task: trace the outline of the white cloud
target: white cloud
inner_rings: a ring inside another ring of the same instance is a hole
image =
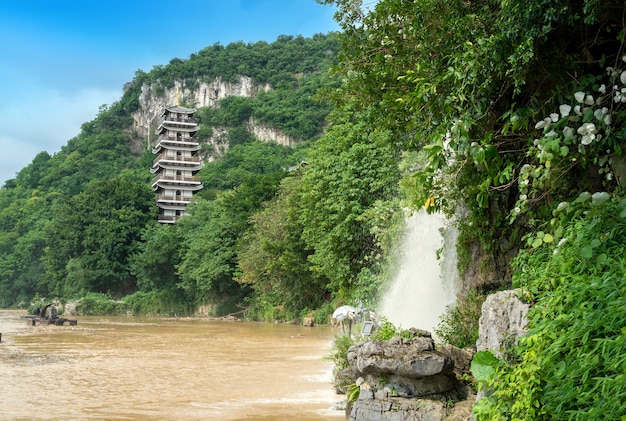
[[[94,88],[85,88],[77,92],[72,93],[53,90],[31,90],[27,93],[23,93],[16,101],[0,105],[0,126],[3,130],[0,134],[0,184],[11,178],[25,166],[29,164],[38,153],[46,151],[53,155],[72,138],[79,134],[82,124],[91,120],[97,116],[100,106],[104,104],[111,104],[121,98],[121,90],[105,90]]]

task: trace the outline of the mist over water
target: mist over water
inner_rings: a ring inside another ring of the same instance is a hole
[[[423,209],[407,217],[404,236],[397,254],[397,267],[396,274],[383,297],[379,306],[379,313],[395,325],[406,329],[413,327],[428,330],[433,333],[447,305],[454,303],[459,283],[459,276],[457,271],[456,244],[458,232],[442,214],[427,214]],[[440,258],[437,260],[437,251],[441,249]]]

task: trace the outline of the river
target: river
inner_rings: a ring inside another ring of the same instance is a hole
[[[343,397],[335,394],[330,383],[332,365],[330,361],[324,359],[336,331],[327,326],[310,328],[296,325],[190,319],[168,319],[125,317],[71,317],[79,320],[77,326],[28,326],[20,317],[25,311],[0,310],[0,420],[80,420],[87,419],[110,420],[259,420],[267,421],[290,420],[313,421],[345,419],[343,412],[332,408]]]

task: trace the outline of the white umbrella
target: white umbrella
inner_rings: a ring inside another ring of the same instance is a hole
[[[341,323],[344,334],[345,334],[345,329],[344,320],[347,319],[349,327],[349,335],[351,335],[351,330],[353,322],[357,321],[359,317],[358,313],[360,313],[358,309],[352,306],[345,305],[336,309],[333,313],[331,317]]]
[[[336,321],[341,321],[345,319],[346,318],[353,318],[357,316],[358,314],[358,309],[352,306],[346,305],[345,305],[338,308],[333,312],[332,317],[332,318],[338,320]]]

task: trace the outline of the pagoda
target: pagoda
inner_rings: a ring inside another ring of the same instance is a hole
[[[183,216],[188,214],[186,209],[194,193],[203,188],[199,178],[194,175],[203,167],[198,152],[201,146],[192,138],[199,129],[194,117],[195,109],[177,106],[166,106],[161,116],[156,132],[158,136],[157,143],[152,152],[157,155],[153,162],[151,172],[157,174],[152,182],[152,188],[157,193],[156,202],[159,209],[158,222],[173,224]]]

